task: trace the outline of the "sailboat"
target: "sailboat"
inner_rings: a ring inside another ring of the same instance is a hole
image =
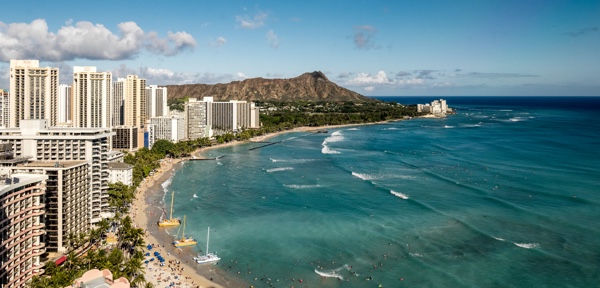
[[[208,263],[218,261],[221,259],[215,254],[217,253],[209,253],[208,251],[209,243],[210,227],[208,227],[207,239],[206,244],[206,254],[204,255],[200,255],[200,254],[196,257],[194,257],[194,261],[195,259],[198,264]]]
[[[182,230],[182,234],[180,239],[174,241],[173,244],[176,247],[183,247],[188,246],[195,245],[198,243],[192,237],[186,238],[184,234],[185,228],[186,218],[185,214],[184,216]],[[176,234],[179,235],[179,234],[180,233]]]
[[[172,199],[170,208],[170,212],[169,219],[165,219],[161,221],[157,222],[158,226],[163,227],[179,226],[181,221],[180,220],[179,218],[174,218],[172,217],[173,211],[174,191],[172,193]]]

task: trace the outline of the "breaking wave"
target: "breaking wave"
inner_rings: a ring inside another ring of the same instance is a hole
[[[332,133],[331,136],[327,137],[322,144],[323,145],[327,144],[328,143],[339,142],[344,140],[344,136],[342,135],[341,131],[336,131]]]
[[[306,185],[290,184],[286,184],[285,187],[292,189],[303,189],[318,188],[323,186],[317,184],[315,185]]]
[[[519,247],[525,248],[528,249],[538,248],[539,246],[539,244],[537,243],[517,243],[515,242],[514,244]]]
[[[352,172],[352,176],[368,181],[369,180],[375,180],[381,178],[375,175],[364,174],[362,173]]]
[[[340,272],[341,271],[345,269],[346,270],[350,270],[350,268],[347,264],[343,265],[343,266],[332,270],[320,271],[316,269],[313,271],[322,277],[335,278],[342,280],[344,279]]]
[[[270,173],[275,172],[291,170],[295,169],[292,167],[279,167],[281,168],[277,168],[267,169],[266,172]]]
[[[340,152],[329,148],[327,145],[323,145],[322,151],[321,149],[322,154],[341,154]]]
[[[406,200],[407,199],[409,199],[408,195],[398,192],[391,190],[390,189],[390,193],[396,196]]]

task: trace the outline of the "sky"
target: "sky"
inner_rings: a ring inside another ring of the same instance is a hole
[[[38,1],[20,0],[0,2],[0,88],[9,89],[9,63],[11,59],[38,59],[42,67],[60,67],[60,83],[71,84],[73,66],[96,66],[99,71],[113,72],[114,79],[132,74],[147,79],[148,85],[225,83],[258,77],[267,78],[292,78],[307,72],[322,71],[332,82],[367,96],[533,96],[600,96],[600,1],[509,0],[397,1],[313,1],[144,1],[138,0],[116,1]]]

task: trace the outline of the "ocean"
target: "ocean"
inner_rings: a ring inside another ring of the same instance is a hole
[[[205,249],[207,229],[210,225],[210,252],[216,251],[223,260],[211,268],[257,287],[598,287],[600,280],[600,123],[600,97],[444,97],[457,114],[439,119],[417,119],[379,124],[328,129],[328,133],[285,133],[267,141],[280,143],[249,151],[262,144],[250,143],[207,151],[206,157],[224,156],[215,161],[187,161],[165,185],[165,191],[175,191],[175,216],[187,215],[186,235],[193,235],[199,242],[197,247],[183,249],[192,256]],[[382,97],[378,99],[406,104],[427,103],[436,97]]]

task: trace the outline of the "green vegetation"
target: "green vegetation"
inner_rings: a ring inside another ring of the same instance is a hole
[[[184,111],[185,103],[186,102],[188,101],[189,97],[185,97],[183,98],[172,98],[167,100],[167,104],[168,106],[171,110]]]
[[[295,102],[258,102],[256,105],[261,107],[261,113],[260,117],[263,128],[268,129],[275,127],[282,130],[305,126],[318,126],[368,123],[392,120],[421,115],[416,112],[416,106],[406,106],[392,102],[388,103],[379,101],[355,103],[356,102],[317,102],[297,101]]]

